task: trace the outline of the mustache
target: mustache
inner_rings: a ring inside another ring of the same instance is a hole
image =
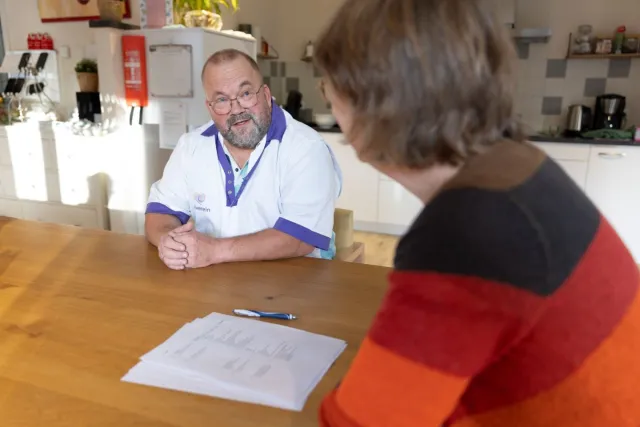
[[[235,124],[242,121],[251,120],[255,123],[255,119],[253,115],[247,112],[245,112],[232,116],[227,120],[227,124],[229,129]]]

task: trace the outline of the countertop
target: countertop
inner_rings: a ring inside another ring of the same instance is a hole
[[[3,426],[26,425],[86,426],[90,425],[135,426],[276,426],[318,426],[318,406],[323,397],[332,391],[347,371],[387,289],[388,268],[342,262],[303,258],[259,263],[230,263],[202,269],[171,271],[162,264],[155,250],[143,237],[0,217],[0,249],[0,277],[1,349],[0,382],[3,386],[0,407]],[[226,313],[237,307],[256,307],[272,311],[292,311],[299,319],[287,326],[344,339],[349,345],[312,392],[302,412],[287,411],[125,383],[119,379],[138,362],[139,357],[163,342],[185,323],[213,312]]]
[[[632,140],[593,139],[577,138],[558,136],[551,136],[538,134],[529,136],[527,140],[534,142],[566,143],[577,144],[611,145],[616,146],[636,146],[640,147],[640,143]],[[313,129],[320,133],[341,133],[341,129],[336,125],[328,129],[321,128],[314,124],[309,124]]]
[[[557,137],[545,135],[532,135],[528,137],[528,141],[537,142],[564,143],[579,144],[607,145],[618,146],[636,146],[640,147],[640,143],[630,140],[597,139],[577,138],[558,136]]]

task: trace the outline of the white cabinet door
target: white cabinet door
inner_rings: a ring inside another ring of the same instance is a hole
[[[0,136],[0,166],[11,167],[12,165],[12,158],[9,146],[9,142],[6,137]]]
[[[0,198],[0,216],[4,216],[21,219],[23,218],[22,202],[18,200],[14,200],[10,199]]]
[[[0,166],[0,197],[4,197],[15,198],[16,194],[15,182],[12,168],[4,166]]]
[[[23,210],[24,218],[28,220],[52,223],[72,225],[85,228],[102,229],[97,209],[80,207],[71,207],[59,204],[42,203],[34,202],[23,202]]]
[[[551,158],[557,162],[561,167],[576,183],[583,191],[585,189],[588,164],[590,152],[590,145],[584,144],[564,143],[536,142],[533,145],[545,152]]]
[[[561,160],[557,160],[557,162],[560,166],[575,183],[584,191],[585,189],[587,174],[588,166],[588,162],[584,161]]]
[[[640,147],[616,146],[604,146],[592,145],[586,187],[587,194],[610,222],[630,250],[636,262],[640,264]]]
[[[372,167],[360,161],[352,147],[343,143],[343,135],[339,133],[321,133],[323,138],[331,148],[342,172],[343,180],[342,192],[337,202],[337,207],[354,211],[354,221],[378,222],[378,187],[380,174]]]
[[[383,227],[388,226],[386,231],[393,234],[404,234],[416,217],[424,207],[423,203],[415,196],[398,183],[391,180],[380,180],[380,186],[378,212],[379,221]]]
[[[582,161],[586,162],[589,160],[590,148],[591,146],[587,144],[565,143],[543,142],[535,142],[533,145],[545,152],[549,157],[555,160],[559,160]]]

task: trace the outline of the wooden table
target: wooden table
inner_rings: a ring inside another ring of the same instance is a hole
[[[373,317],[386,289],[388,269],[333,261],[301,259],[274,262],[229,264],[191,271],[170,271],[160,261],[155,250],[142,237],[10,219],[0,217],[0,423],[1,427],[108,426],[317,426],[317,411],[322,398],[337,384],[346,371]],[[213,312],[228,313],[239,307],[292,312],[300,317],[290,326],[347,340],[348,347],[311,395],[303,411],[299,413],[125,383],[119,380],[137,361],[139,357],[161,343],[186,322]]]

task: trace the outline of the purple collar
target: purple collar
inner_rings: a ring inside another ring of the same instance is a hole
[[[207,137],[215,137],[217,157],[225,175],[224,175],[226,202],[226,207],[233,207],[237,206],[239,199],[247,184],[257,168],[263,155],[271,141],[275,139],[281,142],[287,127],[285,114],[282,109],[273,102],[271,124],[266,137],[265,147],[260,155],[251,169],[245,177],[241,186],[236,195],[234,181],[234,176],[230,161],[225,153],[221,142],[218,137],[218,130],[214,124],[206,129],[201,135]]]
[[[266,144],[268,145],[270,141],[275,139],[281,142],[287,127],[285,114],[281,108],[272,101],[272,111],[271,124],[266,137]],[[201,135],[207,137],[215,136],[217,140],[218,132],[219,132],[214,123],[204,131]]]

